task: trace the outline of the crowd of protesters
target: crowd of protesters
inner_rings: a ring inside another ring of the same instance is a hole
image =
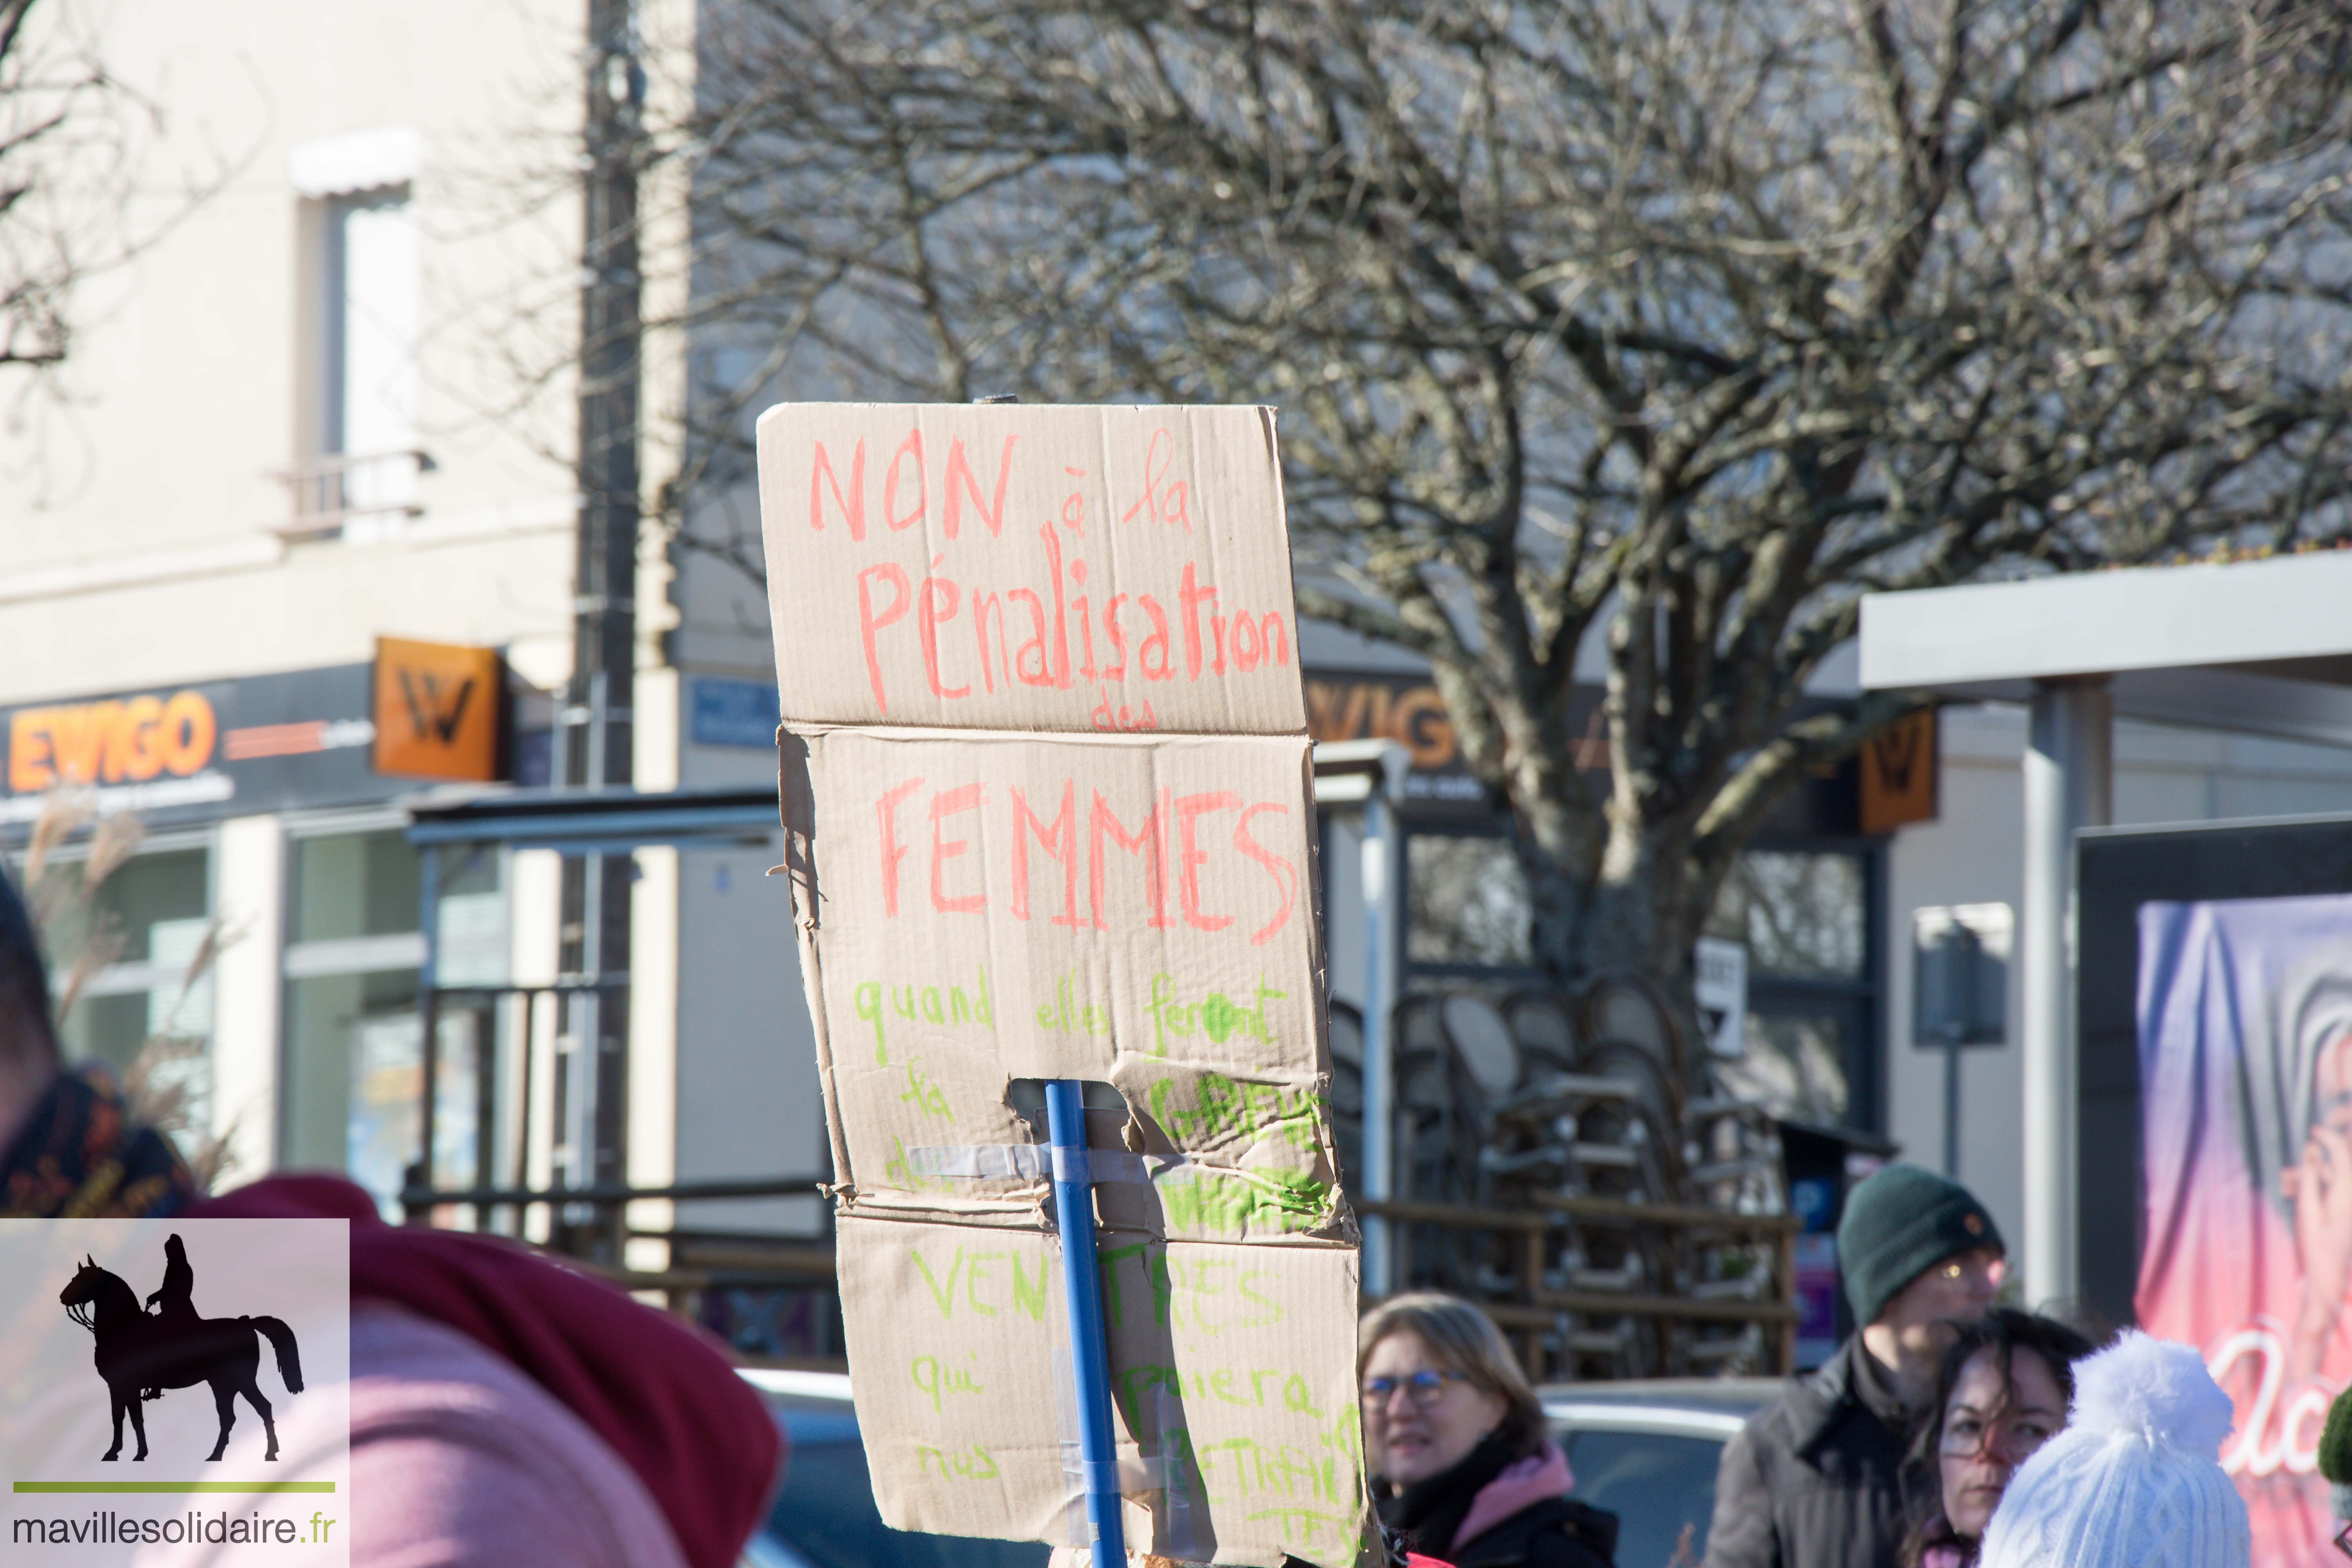
[[[367,1195],[341,1177],[287,1174],[205,1198],[165,1137],[137,1124],[104,1072],[61,1062],[40,948],[25,905],[0,873],[0,1215],[343,1217],[352,1221],[351,1453],[354,1564],[557,1562],[625,1568],[729,1568],[768,1505],[782,1458],[779,1428],[713,1342],[615,1290],[492,1237],[383,1226]],[[2249,1568],[2245,1508],[2216,1456],[2231,1427],[2231,1405],[2192,1350],[2129,1332],[2102,1351],[2064,1322],[1998,1305],[2006,1249],[1990,1214],[1960,1185],[1898,1164],[1864,1181],[1849,1195],[1837,1235],[1844,1289],[1859,1328],[1819,1370],[1794,1378],[1723,1447],[1703,1568]],[[1491,1320],[1467,1301],[1414,1293],[1376,1306],[1358,1336],[1366,1463],[1387,1556],[1463,1568],[1612,1568],[1618,1520],[1583,1501],[1522,1368]],[[2352,1415],[2329,1423],[2338,1468],[2352,1477]]]
[[[1723,1447],[1704,1568],[2249,1568],[2247,1512],[2217,1455],[2231,1428],[2231,1405],[2193,1350],[2128,1332],[2100,1351],[2074,1325],[1997,1303],[2006,1268],[2005,1244],[1990,1213],[1963,1187],[1921,1169],[1894,1164],[1851,1193],[1837,1234],[1844,1287],[1858,1329],[1819,1370],[1795,1377]],[[1570,1466],[1546,1434],[1533,1394],[1494,1326],[1469,1304],[1433,1295],[1385,1302],[1366,1318],[1359,1339],[1368,1463],[1379,1513],[1395,1553],[1468,1568],[1599,1568],[1612,1562],[1616,1520],[1575,1500]]]

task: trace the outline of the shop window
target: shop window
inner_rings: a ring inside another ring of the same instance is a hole
[[[1853,1105],[1849,1069],[1853,1023],[1846,1007],[1832,1005],[1821,1010],[1790,1014],[1748,1012],[1744,1026],[1745,1054],[1738,1059],[1716,1064],[1718,1085],[1727,1093],[1765,1104],[1778,1116],[1829,1124],[1844,1124]]]
[[[1522,967],[1531,963],[1531,910],[1527,883],[1511,842],[1504,837],[1414,833],[1407,839],[1408,960],[1413,963]]]
[[[1743,853],[1719,892],[1707,933],[1743,944],[1748,952],[1748,999],[1740,1058],[1712,1064],[1723,1091],[1762,1103],[1782,1117],[1836,1125],[1874,1126],[1878,1113],[1874,1073],[1876,1031],[1868,861],[1848,851],[1769,848]]]
[[[1864,863],[1858,855],[1755,849],[1740,856],[1718,894],[1707,933],[1746,945],[1749,974],[1806,979],[1857,981],[1864,977],[1869,952]]]
[[[154,1037],[208,1044],[214,1027],[210,964],[196,972],[210,921],[209,852],[197,848],[138,855],[107,871],[85,898],[81,894],[88,861],[54,865],[47,876],[67,879],[55,902],[60,915],[47,931],[58,1000],[79,988],[61,1022],[59,1041],[68,1059],[98,1059],[120,1074]],[[192,1059],[190,1089],[202,1094],[200,1052]]]
[[[298,839],[295,847],[284,1032],[281,1156],[288,1164],[345,1169],[391,1214],[420,1136],[424,1056],[418,988],[425,945],[418,921],[422,885],[420,855],[397,831]],[[443,984],[499,984],[506,972],[505,893],[495,852],[444,860],[440,916]],[[477,1069],[475,1014],[452,1012],[440,1021],[437,1044],[436,1180],[469,1184]]]
[[[295,845],[294,899],[289,940],[295,943],[346,940],[417,931],[421,883],[417,853],[397,831],[300,839]]]

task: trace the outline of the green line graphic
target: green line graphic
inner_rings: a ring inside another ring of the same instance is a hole
[[[337,1483],[325,1481],[17,1481],[12,1484],[16,1494],[257,1494],[297,1493],[332,1494]]]

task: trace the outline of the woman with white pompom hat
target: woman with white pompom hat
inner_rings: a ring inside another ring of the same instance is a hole
[[[2076,1366],[2073,1423],[2025,1462],[2010,1483],[1985,1534],[1979,1568],[2249,1568],[2251,1540],[2246,1507],[2219,1461],[2219,1449],[2232,1429],[2231,1403],[2192,1348],[2132,1331]]]

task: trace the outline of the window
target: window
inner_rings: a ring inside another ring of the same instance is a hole
[[[1507,838],[1413,832],[1407,840],[1408,961],[1414,963],[1518,967],[1531,963],[1530,902],[1525,879],[1511,842]]]
[[[419,475],[432,466],[417,447],[419,248],[407,188],[404,184],[340,195],[318,205],[317,402],[311,459],[291,475],[297,515],[288,532],[303,537],[363,539],[396,531],[419,511]]]
[[[327,450],[346,458],[344,505],[354,517],[406,509],[415,500],[417,276],[416,239],[406,190],[335,203],[330,216]]]
[[[418,923],[422,886],[420,857],[397,830],[298,838],[293,851],[284,1033],[281,1158],[289,1164],[344,1169],[390,1212],[419,1151],[424,1058],[418,984],[425,946]],[[486,853],[444,864],[441,909],[444,983],[493,983],[505,974],[505,900],[498,857]],[[471,1183],[479,1019],[472,1013],[450,1012],[437,1022],[436,1083],[436,1180]]]
[[[1877,1121],[1875,995],[1872,943],[1872,877],[1866,856],[1844,849],[1759,848],[1744,853],[1723,885],[1707,925],[1708,934],[1743,943],[1748,952],[1748,1003],[1740,1058],[1713,1064],[1719,1086],[1728,1093],[1760,1101],[1780,1116],[1835,1125],[1874,1126]]]
[[[1746,944],[1750,973],[1819,979],[1858,980],[1863,976],[1868,947],[1863,860],[1854,854],[1753,850],[1740,856],[1718,895],[1707,933]]]
[[[213,1027],[212,979],[209,963],[197,970],[210,924],[209,853],[202,847],[139,854],[105,872],[82,898],[89,860],[54,865],[45,876],[68,880],[59,899],[60,914],[47,931],[57,996],[63,1003],[79,977],[79,993],[60,1022],[61,1047],[69,1059],[95,1058],[121,1075],[150,1039],[161,1037],[208,1046]],[[191,1060],[188,1088],[201,1098],[205,1066],[201,1054]]]
[[[1857,1021],[1852,1006],[1832,1004],[1798,1012],[1750,1010],[1744,1026],[1745,1055],[1717,1066],[1721,1084],[1736,1095],[1769,1105],[1776,1115],[1835,1125],[1847,1122],[1854,1107],[1850,1058],[1856,1046]]]
[[[1873,940],[1874,875],[1868,852],[1854,848],[1771,846],[1742,852],[1720,889],[1705,933],[1740,943],[1748,952],[1748,1000],[1742,1058],[1711,1064],[1723,1091],[1763,1102],[1780,1116],[1869,1128],[1877,1123],[1877,986]],[[1529,890],[1512,840],[1506,837],[1416,829],[1407,840],[1408,959],[1430,987],[1458,984],[1447,972],[1535,968]]]

